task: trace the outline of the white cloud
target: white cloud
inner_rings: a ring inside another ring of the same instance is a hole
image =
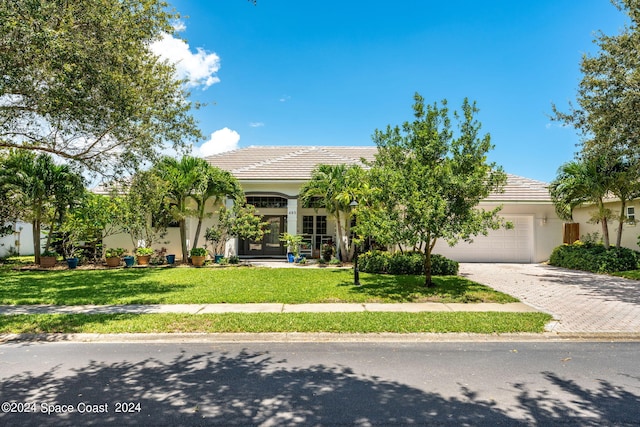
[[[212,133],[209,140],[204,143],[199,147],[193,147],[194,156],[205,157],[220,153],[237,149],[240,138],[240,135],[235,131],[226,127]]]
[[[249,123],[249,126],[255,128],[260,127],[264,127],[265,124],[262,122],[253,122]]]
[[[292,97],[288,95],[284,95],[278,100],[281,102],[286,102],[290,100],[291,98]]]
[[[221,81],[215,74],[220,70],[220,59],[218,55],[212,52],[208,52],[201,48],[197,48],[195,53],[192,52],[188,44],[183,40],[176,38],[169,34],[164,33],[158,41],[152,43],[151,48],[152,52],[164,59],[166,59],[175,64],[177,71],[178,77],[182,79],[187,79],[190,86],[204,86],[205,89],[210,86]],[[187,27],[181,22],[177,22],[174,26],[177,31],[183,31]]]

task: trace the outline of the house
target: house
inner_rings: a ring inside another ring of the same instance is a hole
[[[621,242],[621,246],[633,249],[638,250],[638,241],[640,230],[638,223],[640,219],[640,199],[638,198],[626,203],[624,213],[626,220],[623,226],[623,232]],[[573,221],[578,224],[578,231],[576,237],[582,239],[588,235],[597,236],[597,240],[602,238],[602,227],[600,223],[596,223],[591,220],[594,213],[598,208],[594,205],[582,205],[575,208],[573,212]],[[622,206],[620,200],[611,198],[605,201],[605,208],[611,211],[613,217],[608,220],[609,235],[611,246],[615,245],[619,224],[617,217],[620,215]]]
[[[312,171],[317,164],[360,164],[362,159],[373,160],[377,151],[376,147],[301,147],[277,147],[251,147],[210,156],[206,160],[211,164],[232,173],[241,183],[247,197],[247,201],[255,206],[268,223],[271,231],[262,241],[244,241],[230,242],[227,249],[235,254],[248,257],[284,255],[285,249],[278,238],[283,231],[305,235],[304,253],[313,254],[326,241],[335,240],[335,226],[330,217],[322,210],[301,207],[298,198],[300,187],[310,179]],[[528,263],[546,261],[554,247],[562,244],[562,221],[557,217],[545,183],[509,174],[504,193],[491,195],[479,205],[488,209],[502,204],[501,216],[514,225],[513,230],[502,229],[489,232],[488,236],[477,236],[472,243],[461,242],[454,247],[450,247],[444,242],[438,242],[434,251],[461,262],[509,262]]]

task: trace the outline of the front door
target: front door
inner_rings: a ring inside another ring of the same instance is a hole
[[[240,255],[252,257],[269,256],[278,256],[286,254],[286,249],[280,240],[280,236],[285,230],[285,226],[286,216],[264,216],[263,221],[268,223],[266,230],[268,231],[261,240],[256,241],[252,240],[243,240],[240,245],[241,251]]]

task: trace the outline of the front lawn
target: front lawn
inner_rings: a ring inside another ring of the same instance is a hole
[[[240,267],[236,268],[163,268],[99,270],[17,271],[5,269],[0,270],[0,304],[10,305],[25,304],[79,305],[90,304],[100,305],[121,304],[194,304],[217,303],[306,303],[353,302],[357,303],[374,302],[390,303],[395,302],[496,302],[500,303],[517,302],[515,298],[460,277],[445,276],[434,278],[435,287],[427,289],[422,286],[424,278],[420,276],[400,276],[369,274],[360,274],[361,286],[353,286],[353,271],[342,269],[277,269]]]
[[[392,312],[360,312],[356,313],[261,313],[257,314],[237,313],[189,315],[185,314],[134,314],[26,315],[0,316],[0,333],[101,333],[228,333],[247,332],[252,333],[275,332],[390,333],[453,333],[460,332],[489,334],[498,333],[543,333],[545,324],[552,318],[546,313],[446,312],[396,313]]]

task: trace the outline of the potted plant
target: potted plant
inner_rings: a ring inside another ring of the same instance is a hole
[[[125,261],[125,267],[129,268],[133,266],[134,264],[135,259],[133,255],[126,255],[123,258],[124,263]]]
[[[137,264],[140,265],[148,265],[151,257],[154,253],[153,249],[145,247],[140,247],[136,249]]]
[[[335,248],[334,244],[326,243],[322,245],[322,259],[326,262],[332,261],[331,260],[335,254]]]
[[[197,247],[192,249],[191,249],[190,253],[192,264],[197,267],[199,267],[203,265],[206,258],[207,252],[205,248],[201,248]]]
[[[215,227],[210,227],[206,229],[205,234],[205,240],[207,243],[207,247],[210,243],[212,248],[211,254],[213,258],[215,263],[219,263],[224,256],[224,248],[226,241],[226,234],[223,229],[221,225]]]
[[[124,248],[110,248],[105,251],[105,257],[106,263],[108,267],[116,267],[120,266],[122,256],[127,252]]]
[[[76,250],[74,251],[66,254],[66,261],[69,269],[76,269],[79,263],[79,257],[82,253],[82,251],[80,250]]]
[[[286,232],[281,235],[280,241],[286,242],[287,248],[287,257],[289,262],[292,263],[298,258],[299,254],[299,247],[303,240],[303,235],[293,235]]]
[[[46,268],[50,268],[55,266],[56,264],[58,255],[57,252],[51,250],[47,250],[42,253],[40,257],[40,261],[39,263],[40,267]]]

